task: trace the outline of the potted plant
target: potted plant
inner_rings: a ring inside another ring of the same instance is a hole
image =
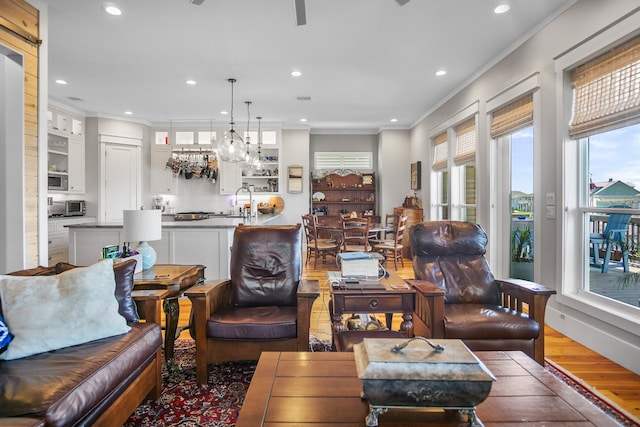
[[[533,280],[533,231],[530,225],[513,227],[511,234],[511,268],[510,275],[514,278],[518,278],[528,280]]]

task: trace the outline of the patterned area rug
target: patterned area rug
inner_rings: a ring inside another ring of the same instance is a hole
[[[163,367],[163,378],[164,390],[158,401],[145,401],[136,410],[124,425],[128,427],[139,426],[229,427],[234,426],[251,380],[256,367],[255,361],[225,363],[210,367],[208,385],[197,385],[195,378],[195,348],[193,340],[180,340],[176,342],[175,360],[180,371],[170,376]],[[547,361],[548,370],[614,418],[618,426],[640,426],[637,420],[583,383],[551,362]],[[331,351],[330,343],[312,336],[310,340],[310,351]]]
[[[633,427],[640,426],[640,421],[636,418],[604,396],[583,381],[562,368],[549,359],[545,359],[545,365],[549,372],[553,374],[562,381],[569,385],[573,389],[593,403],[617,421],[618,425],[628,427]]]
[[[225,427],[234,426],[251,380],[256,367],[256,361],[222,363],[210,367],[208,385],[198,385],[195,378],[195,345],[193,340],[177,340],[175,351],[175,360],[178,367],[178,372],[170,376],[163,365],[162,377],[164,387],[161,397],[156,401],[146,401],[141,404],[123,426],[144,426]],[[331,343],[310,336],[310,351],[322,352],[331,350]]]

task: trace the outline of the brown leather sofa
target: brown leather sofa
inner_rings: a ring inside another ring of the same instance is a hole
[[[544,366],[544,317],[547,300],[556,291],[534,282],[515,279],[495,280],[484,257],[487,237],[483,229],[476,224],[458,221],[431,221],[414,225],[409,232],[413,258],[414,279],[409,281],[416,289],[414,320],[414,334],[432,338],[461,339],[473,351],[512,350],[522,351]]]
[[[0,361],[0,426],[112,426],[121,425],[145,398],[158,399],[162,389],[161,372],[161,347],[162,343],[160,327],[154,323],[140,323],[135,305],[130,297],[135,267],[135,259],[114,266],[116,281],[116,294],[119,304],[119,311],[131,326],[131,331],[125,334],[93,341],[79,345],[8,361]],[[50,268],[42,267],[10,273],[14,275],[28,276],[57,274],[73,266],[60,264]]]

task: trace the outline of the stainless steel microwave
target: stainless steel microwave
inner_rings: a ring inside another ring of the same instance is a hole
[[[63,191],[68,191],[68,177],[65,175],[56,174],[48,173],[48,190]]]

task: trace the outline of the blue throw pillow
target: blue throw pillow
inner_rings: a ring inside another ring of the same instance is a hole
[[[10,333],[6,324],[2,316],[0,316],[0,353],[4,352],[14,337],[14,335]]]

